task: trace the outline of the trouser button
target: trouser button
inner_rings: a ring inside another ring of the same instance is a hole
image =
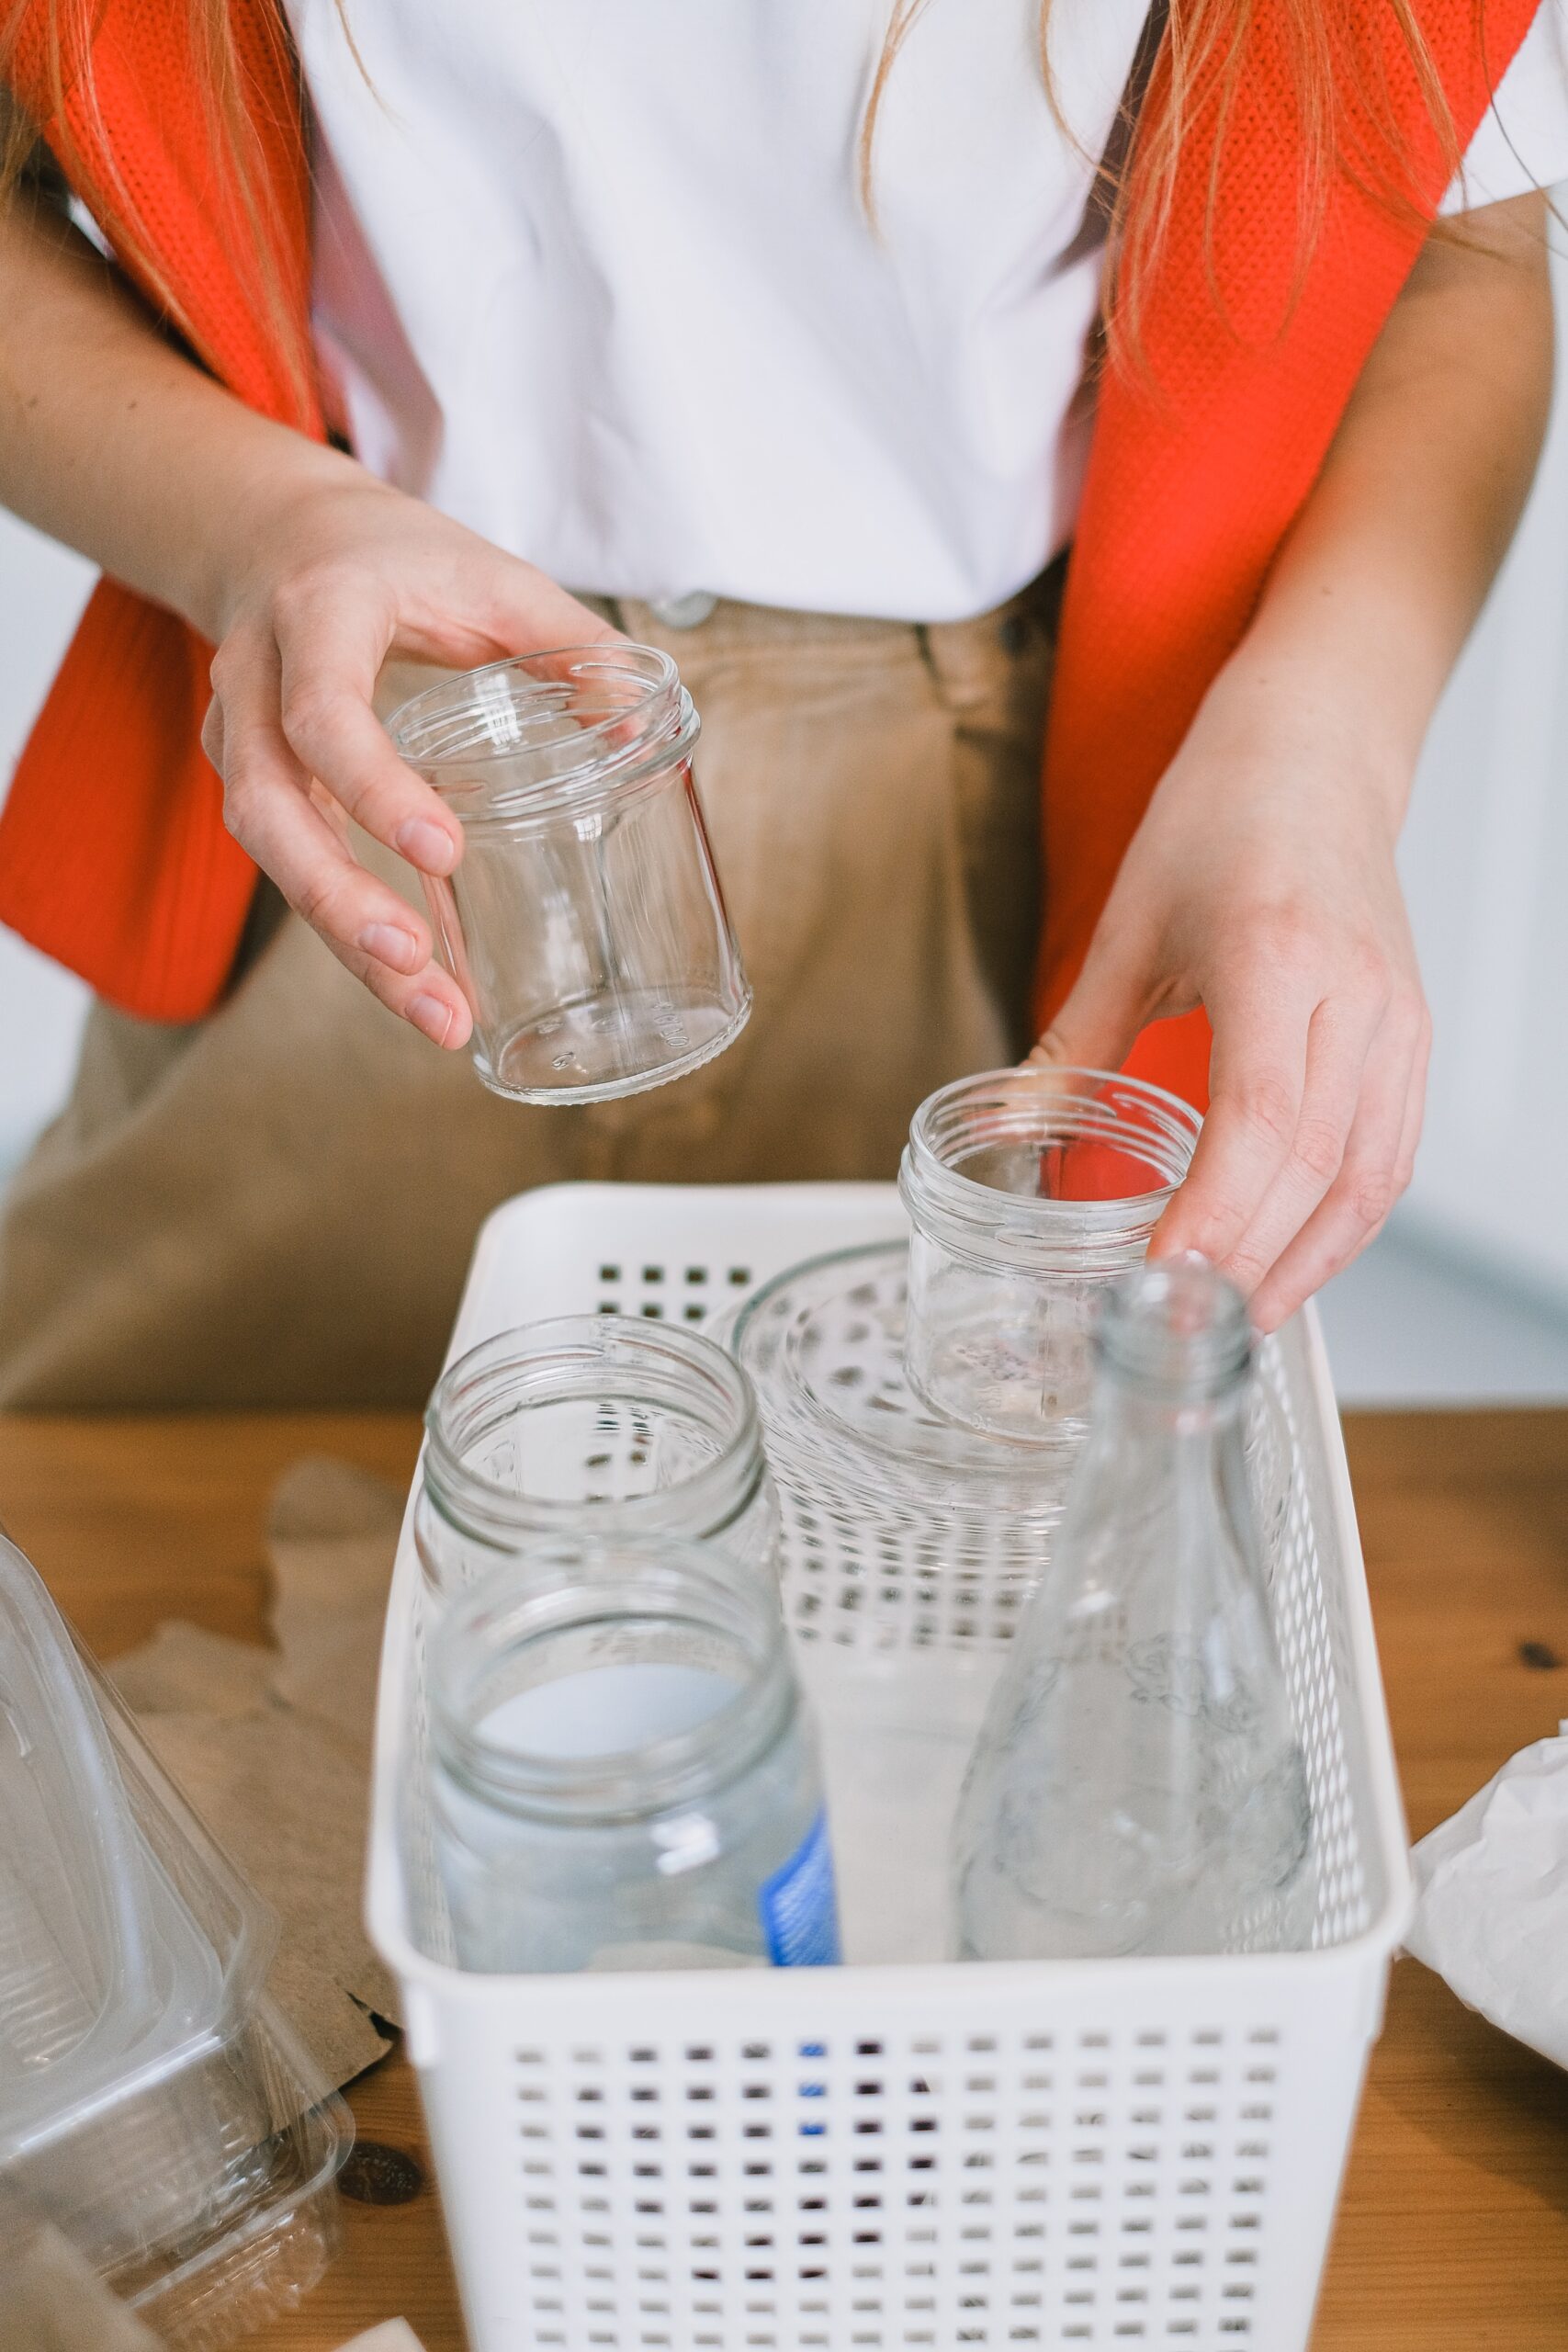
[[[693,629],[705,623],[716,608],[717,597],[705,591],[694,591],[682,595],[649,599],[648,608],[655,619],[663,627],[676,630]]]

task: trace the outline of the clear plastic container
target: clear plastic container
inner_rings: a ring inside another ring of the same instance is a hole
[[[1187,1172],[1202,1123],[1188,1103],[1147,1083],[1097,1070],[1025,1067],[964,1079],[928,1098],[914,1118],[900,1170],[899,1190],[911,1222],[905,1367],[910,1385],[940,1416],[973,1430],[1021,1440],[1071,1442],[1081,1437],[1092,1387],[1089,1327],[1109,1283],[1138,1263],[1171,1193]]]
[[[466,1353],[446,1372],[431,1397],[414,1532],[432,1594],[444,1599],[469,1586],[520,1547],[542,1540],[610,1542],[680,1538],[710,1544],[739,1571],[776,1592],[779,1514],[750,1383],[725,1351],[696,1332],[641,1318],[590,1316],[546,1319],[495,1337]]]
[[[498,1571],[446,1613],[431,1648],[432,1790],[436,1848],[459,1965],[484,1973],[831,1962],[840,1958],[836,1898],[815,1728],[798,1689],[777,1600],[755,1580],[735,1580],[695,1545],[627,1545],[541,1553]]]
[[[344,2100],[325,2090],[314,2062],[281,2015],[264,1998],[239,2029],[210,2053],[212,2097],[241,2126],[231,2138],[220,2190],[187,2219],[182,2230],[138,2250],[107,2272],[107,2283],[175,2352],[218,2352],[298,2307],[334,2259],[342,2239],[336,2177],[352,2143],[353,2122]]]
[[[294,2300],[319,2277],[335,2236],[333,2177],[351,2137],[345,2109],[325,2092],[261,1990],[276,1934],[271,1915],[228,1864],[168,1781],[108,1686],[80,1653],[37,1576],[17,1549],[0,1539],[0,2188],[56,2227],[120,2298],[143,2312],[167,2341],[192,2348],[224,2343]]]
[[[699,721],[672,660],[659,650],[627,644],[598,644],[495,663],[428,688],[395,711],[388,726],[400,755],[439,792],[463,825],[464,854],[453,876],[425,886],[443,955],[473,1009],[475,1065],[488,1087],[514,1100],[582,1103],[626,1095],[687,1074],[722,1051],[743,1027],[751,1003],[710,850],[691,766]]]

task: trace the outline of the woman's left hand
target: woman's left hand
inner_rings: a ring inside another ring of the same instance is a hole
[[[1145,1022],[1203,1005],[1213,1029],[1210,1112],[1190,1170],[1153,1237],[1157,1255],[1194,1248],[1230,1273],[1250,1297],[1256,1324],[1271,1329],[1371,1239],[1409,1180],[1422,1119],[1430,1030],[1394,865],[1394,842],[1420,746],[1443,685],[1501,560],[1525,500],[1551,403],[1552,319],[1543,197],[1536,193],[1467,213],[1462,233],[1430,236],[1369,355],[1321,469],[1269,573],[1247,633],[1213,684],[1128,850],[1078,980],[1037,1053],[1043,1060],[1118,1068]]]
[[[1202,1005],[1212,1023],[1211,1106],[1190,1171],[1156,1230],[1151,1255],[1197,1250],[1248,1295],[1257,1327],[1271,1330],[1374,1237],[1410,1178],[1423,1113],[1430,1027],[1393,859],[1397,822],[1408,783],[1399,752],[1383,752],[1325,711],[1310,678],[1287,683],[1221,677],[1158,788],[1126,854],[1077,982],[1032,1059],[1118,1069],[1145,1023]]]

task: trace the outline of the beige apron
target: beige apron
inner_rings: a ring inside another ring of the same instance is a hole
[[[1058,571],[999,612],[965,624],[923,627],[793,614],[722,603],[701,627],[673,630],[639,604],[605,607],[631,637],[671,650],[703,717],[696,770],[719,870],[756,998],[752,1019],[736,1046],[690,1080],[620,1102],[572,1110],[513,1105],[485,1091],[466,1056],[441,1053],[379,1008],[266,885],[259,895],[237,981],[212,1016],[186,1028],[144,1023],[98,1006],[90,1016],[72,1101],[11,1185],[0,1227],[0,1404],[28,1407],[415,1405],[438,1370],[477,1225],[502,1198],[539,1183],[579,1179],[699,1182],[893,1176],[911,1111],[949,1078],[1012,1059],[1027,1042],[1025,1005],[1038,917],[1040,763]]]

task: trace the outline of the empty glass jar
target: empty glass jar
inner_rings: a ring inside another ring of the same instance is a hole
[[[911,1223],[904,1367],[911,1388],[941,1417],[969,1429],[1010,1438],[1076,1441],[1082,1434],[1092,1385],[1089,1334],[1093,1313],[1110,1283],[1138,1263],[1172,1192],[1187,1172],[1201,1124],[1187,1103],[1150,1084],[1111,1073],[1025,1067],[964,1079],[927,1098],[912,1123],[898,1183]]]
[[[776,1596],[777,1498],[763,1454],[761,1426],[750,1380],[724,1351],[697,1332],[641,1319],[592,1316],[547,1319],[498,1336],[469,1351],[446,1372],[430,1399],[415,1535],[429,1589],[444,1599],[479,1580],[502,1559],[539,1540],[611,1542],[681,1538],[701,1542],[770,1596]]]
[[[660,651],[627,644],[597,644],[498,662],[434,685],[401,706],[388,724],[399,752],[440,794],[462,822],[464,855],[451,878],[425,882],[442,954],[473,1010],[475,1067],[492,1091],[528,1102],[587,1102],[626,1095],[682,1076],[720,1053],[744,1025],[751,1003],[710,852],[691,765],[699,720],[672,661]]]
[[[434,1636],[430,1663],[433,1808],[437,1852],[459,1965],[484,1973],[830,1963],[840,1958],[835,1888],[815,1729],[798,1689],[780,1611],[756,1581],[733,1579],[696,1545],[615,1545],[538,1552],[499,1569],[449,1611]]]

